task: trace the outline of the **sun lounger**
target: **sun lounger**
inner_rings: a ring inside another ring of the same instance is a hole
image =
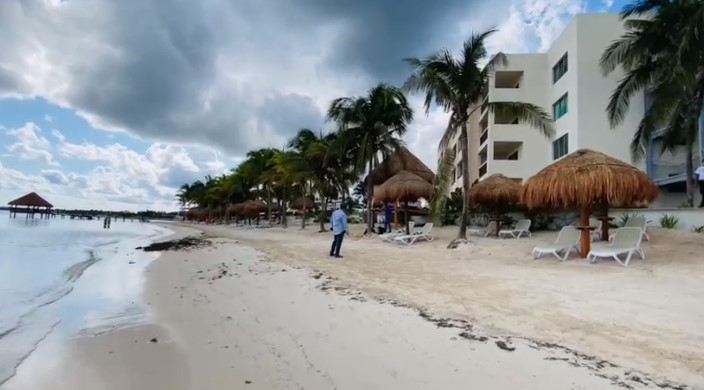
[[[580,238],[580,231],[572,226],[565,226],[560,231],[554,245],[548,245],[540,247],[535,247],[532,252],[534,259],[537,259],[544,254],[551,254],[558,258],[561,261],[566,261],[573,249],[579,253],[579,250],[577,246]],[[563,253],[562,257],[559,253]]]
[[[643,238],[647,241],[649,241],[649,237],[646,231],[648,222],[644,217],[630,217],[626,222],[622,228],[636,227],[641,229]],[[609,240],[611,243],[616,233],[610,234]]]
[[[637,227],[624,227],[617,230],[613,237],[612,241],[608,246],[592,248],[587,257],[591,263],[595,263],[598,258],[612,257],[620,264],[624,266],[628,266],[630,262],[631,258],[634,253],[638,254],[641,259],[645,261],[645,256],[640,246],[643,236],[643,232],[641,228]],[[618,256],[623,254],[627,255],[625,261],[620,260]]]
[[[433,227],[433,223],[426,223],[421,229],[419,233],[407,235],[405,234],[398,236],[394,237],[394,242],[408,245],[412,245],[414,243],[419,240],[431,241],[435,238],[430,234]]]
[[[485,228],[472,228],[468,229],[468,234],[472,236],[475,236],[486,237],[490,234],[496,232],[496,226],[497,226],[495,221],[491,221]]]
[[[513,229],[504,229],[500,230],[498,234],[500,237],[504,237],[509,236],[515,238],[520,238],[524,233],[527,237],[531,237],[530,227],[531,225],[531,219],[524,219],[518,221]]]
[[[382,239],[382,241],[389,242],[394,242],[394,239],[399,236],[405,235],[405,229],[404,229],[394,232],[390,232],[378,235],[378,237]],[[409,221],[409,230],[413,235],[414,231],[415,223],[414,221]]]

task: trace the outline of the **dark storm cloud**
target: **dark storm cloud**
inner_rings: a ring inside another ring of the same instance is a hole
[[[397,83],[408,73],[401,58],[426,54],[439,48],[456,44],[445,40],[472,5],[472,1],[374,0],[346,1],[322,0],[212,0],[207,2],[187,0],[72,0],[60,6],[61,12],[44,7],[42,0],[0,0],[0,36],[14,37],[11,44],[0,53],[0,92],[55,95],[56,101],[76,109],[101,126],[121,128],[151,140],[206,144],[238,156],[254,147],[281,145],[300,128],[322,126],[323,114],[310,97],[315,91],[296,93],[279,84],[298,79],[295,71],[315,67],[330,78],[351,73],[367,75],[369,79]],[[32,72],[20,59],[33,57],[36,42],[43,44],[47,63],[61,70],[47,80],[25,88],[23,80],[34,80],[22,72]],[[323,53],[315,52],[320,27],[337,23],[344,28],[334,45]],[[244,75],[258,71],[260,65],[272,76],[245,77],[228,67],[243,64]],[[305,55],[315,58],[322,54],[315,65],[297,61]],[[349,85],[351,91],[365,90],[371,86]],[[224,58],[232,62],[223,65]]]
[[[407,75],[407,69],[402,62],[404,58],[427,55],[439,49],[456,45],[459,42],[448,42],[447,38],[457,27],[457,23],[468,16],[470,11],[481,0],[442,0],[438,1],[418,0],[369,0],[347,1],[310,0],[298,2],[320,20],[326,20],[332,18],[343,21],[349,26],[328,61],[329,66],[338,70],[358,69],[382,81],[400,84]]]

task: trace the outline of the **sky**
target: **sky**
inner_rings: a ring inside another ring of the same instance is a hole
[[[617,12],[626,0],[436,0],[368,0],[346,1],[320,0],[0,0],[0,205],[34,190],[59,208],[89,208],[119,210],[174,210],[179,208],[174,195],[180,185],[210,175],[220,175],[237,166],[248,150],[264,147],[281,147],[301,128],[328,129],[324,114],[329,102],[336,97],[362,95],[380,81],[400,86],[410,71],[400,59],[426,55],[442,48],[457,50],[469,34],[495,26],[500,31],[489,40],[489,51],[512,53],[541,51],[548,48],[577,12]],[[419,96],[409,96],[416,116],[404,139],[409,149],[434,170],[437,159],[437,145],[449,117],[438,109],[425,114]]]

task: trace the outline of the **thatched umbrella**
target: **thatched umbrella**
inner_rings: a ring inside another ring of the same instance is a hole
[[[526,181],[522,194],[522,203],[529,208],[568,208],[575,207],[580,209],[581,249],[581,257],[586,257],[590,249],[589,217],[592,207],[600,207],[606,213],[608,206],[629,206],[653,202],[659,194],[658,186],[642,171],[628,164],[597,151],[586,149],[581,149],[548,166]],[[608,239],[608,221],[603,222],[603,234]]]
[[[294,200],[294,201],[290,203],[289,207],[295,210],[309,209],[314,208],[315,204],[313,200],[307,197],[301,197]]]
[[[410,234],[408,215],[408,202],[417,200],[423,197],[427,199],[431,197],[434,189],[433,185],[421,177],[413,173],[406,171],[401,171],[376,188],[377,190],[374,195],[374,201],[379,200],[383,202],[398,201],[404,202],[404,206],[406,229],[407,234]]]
[[[429,183],[433,183],[434,177],[434,173],[418,158],[405,148],[401,148],[379,164],[364,181],[371,177],[373,185],[380,185],[384,183],[393,176],[402,171],[406,171],[414,174],[420,177]]]
[[[472,186],[469,191],[469,196],[473,204],[479,204],[491,210],[495,215],[497,225],[496,234],[498,235],[499,227],[499,219],[500,209],[504,206],[518,203],[521,196],[522,186],[518,182],[507,177],[501,174],[493,174]]]
[[[248,200],[243,202],[241,208],[242,206],[242,214],[249,217],[259,217],[260,213],[268,210],[268,206],[264,203],[260,201],[256,200]]]

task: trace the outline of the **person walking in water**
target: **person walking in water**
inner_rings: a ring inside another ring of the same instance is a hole
[[[333,235],[333,239],[330,252],[330,257],[342,258],[340,251],[343,239],[345,234],[349,234],[348,231],[347,217],[345,211],[346,207],[343,202],[340,206],[340,208],[336,210],[332,213],[331,220]]]

